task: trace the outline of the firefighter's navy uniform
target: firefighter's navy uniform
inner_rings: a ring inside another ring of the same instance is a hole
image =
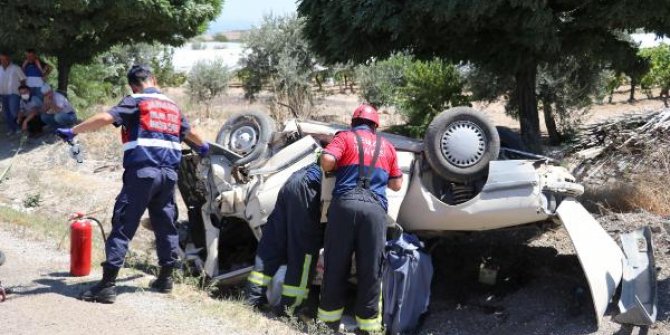
[[[249,304],[259,306],[266,302],[267,287],[280,266],[286,264],[287,268],[282,290],[281,304],[278,309],[292,311],[303,303],[307,298],[314,271],[323,243],[323,230],[320,219],[321,168],[316,164],[312,164],[292,174],[279,192],[275,206],[263,228],[263,233],[258,246],[254,269],[248,278],[247,289],[247,299]]]
[[[181,142],[189,131],[189,124],[178,107],[174,102],[154,88],[149,88],[140,94],[134,94],[126,97],[108,112],[114,119],[114,125],[122,128],[122,137],[124,154],[123,163],[124,170],[123,179],[123,187],[116,200],[112,220],[112,229],[106,244],[106,261],[102,266],[117,269],[123,265],[128,246],[138,227],[140,219],[147,208],[156,239],[156,247],[160,267],[173,268],[178,256],[178,235],[175,225],[176,208],[174,200],[174,192],[177,179],[177,170],[181,157]]]
[[[355,313],[359,329],[370,332],[381,330],[381,293],[382,255],[385,242],[387,201],[386,196],[386,187],[390,178],[402,178],[402,173],[398,166],[395,149],[391,143],[379,136],[367,125],[362,125],[337,134],[333,140],[325,149],[323,154],[332,155],[336,160],[336,183],[331,204],[327,214],[328,221],[325,234],[324,265],[325,269],[318,314],[318,319],[336,327],[341,320],[345,301],[347,282],[351,268],[352,254],[355,254],[356,262],[357,290]]]

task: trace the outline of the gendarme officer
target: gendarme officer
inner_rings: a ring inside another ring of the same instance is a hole
[[[115,283],[119,270],[123,265],[128,246],[138,227],[140,219],[147,208],[156,238],[156,246],[160,268],[158,278],[151,283],[151,287],[165,293],[172,291],[172,272],[178,257],[178,234],[175,226],[176,206],[174,200],[174,192],[177,179],[177,171],[181,158],[181,141],[186,140],[202,155],[207,155],[210,145],[192,131],[186,118],[176,104],[157,89],[155,78],[148,67],[135,65],[128,72],[127,78],[133,94],[126,97],[116,106],[106,112],[97,114],[73,128],[62,128],[57,130],[57,134],[65,140],[70,142],[77,134],[93,131],[110,124],[121,128],[124,155],[123,164],[125,170],[123,176],[123,187],[116,200],[112,221],[112,230],[106,243],[106,260],[103,264],[103,277],[101,281],[80,295],[80,299],[105,303],[113,303],[116,298],[116,288]]]

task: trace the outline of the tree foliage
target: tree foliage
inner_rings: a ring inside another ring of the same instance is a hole
[[[118,44],[134,44],[140,42],[158,42],[170,45],[179,45],[206,29],[206,24],[217,16],[221,7],[222,0],[128,0],[106,1],[74,0],[37,0],[31,1],[9,0],[2,3],[3,18],[0,22],[0,47],[11,50],[24,50],[28,48],[34,48],[45,54],[57,57],[59,72],[59,89],[65,90],[68,84],[68,77],[71,65],[91,62],[94,57]]]
[[[670,90],[670,45],[662,44],[656,47],[644,49],[640,50],[640,55],[648,59],[650,63],[650,70],[642,79],[642,84],[650,96],[652,87],[660,87],[661,91],[661,96],[667,104],[668,94]]]
[[[241,61],[243,68],[239,75],[245,91],[245,97],[251,100],[257,98],[259,92],[266,87],[272,95],[271,106],[276,117],[283,118],[287,113],[280,111],[285,107],[301,116],[308,116],[312,102],[312,79],[315,74],[314,66],[316,65],[315,58],[302,32],[304,21],[294,16],[266,16],[260,26],[251,30],[244,39],[249,52]]]
[[[192,100],[197,101],[203,101],[209,103],[216,97],[224,93],[227,89],[231,75],[229,70],[222,59],[216,59],[212,60],[205,60],[196,62],[192,67],[187,78],[187,90]]]
[[[539,69],[536,91],[543,110],[545,125],[549,134],[550,144],[557,145],[574,135],[593,102],[594,98],[600,100],[604,98],[607,77],[603,69],[603,65],[597,62],[590,62],[585,60],[579,61],[573,57],[568,57],[554,64],[546,64]]]
[[[522,136],[530,148],[539,149],[540,136],[535,89],[538,65],[555,63],[563,57],[572,56],[578,59],[596,54],[606,58],[615,50],[636,48],[629,43],[619,40],[615,31],[630,30],[641,28],[659,33],[670,33],[670,2],[645,1],[609,1],[605,2],[510,0],[475,1],[459,0],[398,0],[394,1],[380,0],[302,0],[298,8],[299,14],[306,18],[306,35],[318,53],[332,62],[352,60],[365,63],[372,57],[387,57],[399,50],[410,50],[417,56],[428,59],[436,56],[454,61],[469,61],[497,75],[513,76],[515,83],[514,95],[518,102]]]
[[[161,45],[152,45],[144,43],[139,43],[130,46],[118,45],[113,47],[108,51],[96,57],[86,64],[79,64],[72,66],[67,92],[68,98],[81,116],[91,107],[109,100],[115,100],[129,93],[126,76],[128,68],[134,63],[150,64],[160,86],[165,87],[182,85],[185,80],[184,74],[176,72],[172,64],[173,48]],[[58,75],[58,69],[49,78],[50,84],[55,85],[54,76]]]
[[[357,66],[355,70],[356,79],[359,86],[359,94],[363,99],[369,103],[379,107],[387,106],[396,106],[399,102],[398,97],[400,89],[406,85],[405,72],[414,59],[410,56],[402,53],[398,53],[385,60],[373,61]]]
[[[409,136],[422,137],[433,118],[446,109],[450,107],[465,105],[469,103],[468,97],[463,94],[464,82],[457,68],[452,64],[439,59],[434,59],[429,61],[413,61],[405,71],[405,78],[406,84],[400,88],[399,101],[400,111],[407,117],[406,132]]]
[[[385,60],[373,62],[367,65],[359,65],[356,70],[359,87],[359,94],[365,101],[377,106],[396,107],[406,118],[405,124],[392,127],[392,131],[410,136],[421,137],[429,124],[435,116],[449,107],[468,104],[468,97],[463,94],[464,81],[457,67],[445,61],[436,58],[428,61],[416,60],[407,54],[399,53]]]
[[[536,85],[534,90],[535,98],[539,101],[544,117],[545,126],[549,135],[550,144],[555,145],[570,137],[574,132],[594,102],[602,101],[606,92],[607,82],[613,72],[605,70],[612,65],[589,58],[585,58],[578,61],[576,57],[566,57],[554,63],[545,63],[538,67]],[[506,103],[505,108],[507,114],[517,119],[519,118],[519,102],[515,97],[516,84],[514,76],[496,74],[479,67],[470,65],[465,75],[467,79],[467,90],[472,93],[472,99],[493,102],[503,97]]]

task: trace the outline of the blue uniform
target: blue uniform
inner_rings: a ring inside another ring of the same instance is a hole
[[[123,165],[125,169],[123,177],[123,188],[116,201],[112,221],[112,229],[106,245],[107,261],[102,265],[113,268],[120,268],[123,264],[129,243],[138,228],[140,218],[147,208],[156,238],[156,246],[160,267],[173,267],[177,259],[178,243],[178,234],[175,226],[176,210],[174,199],[174,191],[177,179],[177,171],[181,158],[181,142],[189,131],[189,124],[176,104],[171,100],[154,88],[148,88],[141,94],[134,94],[126,97],[116,106],[108,112],[114,119],[114,125],[122,128],[122,137],[124,153]]]

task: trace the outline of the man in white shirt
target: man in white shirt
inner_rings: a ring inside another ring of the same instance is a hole
[[[0,96],[8,130],[8,135],[14,134],[20,132],[16,119],[18,115],[20,104],[19,86],[26,83],[26,77],[21,68],[17,65],[12,63],[9,54],[5,52],[0,52]]]

